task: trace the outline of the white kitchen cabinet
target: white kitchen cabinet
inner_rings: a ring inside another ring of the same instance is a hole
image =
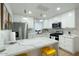
[[[43,28],[52,29],[52,24],[55,23],[61,22],[61,17],[57,16],[58,17],[53,17],[53,18],[48,20],[44,20],[43,26],[44,24]]]
[[[72,53],[73,54],[77,52],[79,52],[79,39],[78,35],[73,34],[69,35],[70,34],[63,34],[65,35],[60,35],[59,38],[59,47],[67,51]]]
[[[52,24],[55,23],[61,22],[61,16],[56,16],[58,17],[55,17],[51,19],[49,19],[49,28],[53,29],[52,28]]]
[[[60,36],[59,37],[59,47],[60,47],[64,48],[64,44],[63,46],[64,42],[64,37]]]
[[[56,23],[61,22],[62,23],[61,27],[64,28],[75,28],[75,11],[74,10],[67,12],[60,15],[55,16],[55,17],[50,18],[52,19],[44,20],[44,27],[43,28],[53,29],[52,28],[52,23]]]
[[[73,44],[74,39],[70,38],[65,38],[65,43],[64,41],[65,45],[66,46],[64,46],[66,50],[72,53],[74,52],[74,44],[73,46],[74,42]]]
[[[62,24],[62,28],[75,28],[75,12],[74,11],[70,11],[70,12],[63,14],[62,14],[61,19],[62,21],[61,20]]]
[[[59,47],[60,47],[65,50],[72,53],[75,53],[74,41],[75,39],[74,38],[66,37],[62,35],[60,35],[59,38]]]

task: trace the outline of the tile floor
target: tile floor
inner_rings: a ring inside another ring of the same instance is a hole
[[[62,56],[73,56],[71,54],[59,48],[59,54],[57,55]]]

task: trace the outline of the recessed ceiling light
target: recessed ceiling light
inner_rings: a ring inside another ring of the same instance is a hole
[[[69,13],[68,16],[72,16],[72,13]]]
[[[62,8],[59,7],[58,6],[56,10],[58,11]]]
[[[46,14],[43,14],[43,17],[46,17]]]
[[[32,14],[32,11],[29,11],[29,14]]]
[[[43,20],[40,20],[40,22],[43,22]]]
[[[28,19],[25,17],[23,17],[23,19]]]

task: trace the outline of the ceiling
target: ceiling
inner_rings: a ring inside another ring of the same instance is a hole
[[[14,15],[28,16],[35,17],[41,17],[42,14],[45,14],[47,16],[44,18],[48,19],[46,18],[50,18],[56,15],[58,15],[65,12],[69,11],[73,9],[78,8],[79,4],[77,3],[9,3],[9,5]],[[58,11],[56,10],[58,6],[59,7],[62,8]],[[29,10],[32,11],[32,14],[29,14],[28,12]],[[26,11],[25,12],[27,13],[24,13],[24,8]]]

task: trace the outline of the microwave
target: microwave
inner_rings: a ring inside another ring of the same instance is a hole
[[[61,29],[61,22],[57,22],[59,23],[54,23],[52,24],[52,28],[57,29]]]

